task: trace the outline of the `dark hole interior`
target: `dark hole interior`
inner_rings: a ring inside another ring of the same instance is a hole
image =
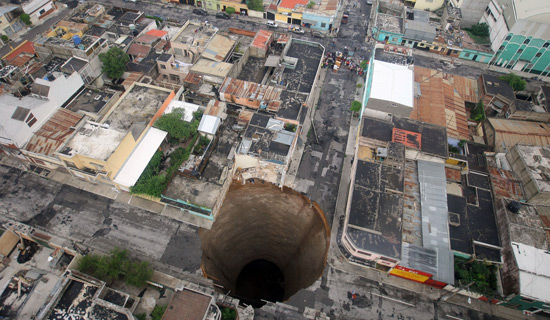
[[[273,263],[263,259],[259,259],[251,262],[244,267],[239,274],[236,285],[236,293],[240,298],[242,303],[251,305],[255,308],[260,308],[266,303],[261,300],[275,302],[282,301],[284,297],[284,276],[280,269]]]

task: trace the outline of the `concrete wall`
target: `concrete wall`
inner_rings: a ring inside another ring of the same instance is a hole
[[[413,108],[400,104],[385,100],[377,99],[371,97],[368,101],[366,108],[400,116],[409,117],[411,112],[412,112]]]
[[[469,27],[474,24],[478,23],[483,15],[485,9],[490,1],[491,0],[464,0],[460,2],[459,7],[461,10],[462,15],[462,19],[461,26],[464,27]]]
[[[526,198],[530,204],[539,205],[550,206],[550,196],[548,192],[542,192],[540,191],[535,179],[532,177],[531,172],[520,153],[518,151],[515,145],[508,153],[506,157],[513,170],[520,179],[523,185],[525,193]]]

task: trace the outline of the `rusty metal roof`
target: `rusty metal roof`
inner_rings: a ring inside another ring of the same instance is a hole
[[[504,146],[509,150],[517,144],[540,146],[546,146],[550,145],[550,124],[539,122],[535,122],[503,119],[489,118],[488,121],[495,131],[494,145],[495,151],[500,152],[504,150]]]
[[[151,46],[147,45],[137,44],[138,43],[134,43],[132,44],[131,44],[127,52],[129,55],[143,57],[147,56],[151,49]]]
[[[28,151],[40,154],[47,156],[51,156],[65,141],[68,136],[74,131],[73,127],[78,123],[83,116],[69,110],[61,108],[45,123],[42,126],[30,139],[25,148]]]
[[[477,101],[477,82],[472,79],[446,74],[436,70],[418,67],[415,67],[414,74],[415,82],[420,83],[421,92],[421,96],[416,99],[414,108],[409,118],[439,125],[447,128],[448,135],[453,138],[469,140],[469,135],[465,105],[465,101]]]
[[[270,86],[263,85],[252,82],[250,82],[228,77],[223,82],[219,90],[220,94],[225,94],[234,96],[237,98],[245,98],[253,100],[265,101],[269,103],[280,100],[280,96],[282,92],[282,89]]]

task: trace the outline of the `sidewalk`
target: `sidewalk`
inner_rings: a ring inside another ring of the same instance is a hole
[[[77,178],[68,173],[63,172],[59,170],[52,170],[47,176],[48,179],[82,190],[123,203],[157,214],[182,222],[202,228],[210,229],[214,221],[202,218],[185,211],[178,208],[139,197],[133,195],[127,192],[117,190],[114,186],[102,183],[93,183],[83,180]],[[11,157],[7,156],[0,160],[0,164],[13,167],[24,171],[23,166],[16,160]]]

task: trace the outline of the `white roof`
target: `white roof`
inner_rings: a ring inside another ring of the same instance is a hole
[[[372,78],[372,84],[370,94],[370,98],[372,98],[389,101],[401,104],[413,108],[413,94],[414,82],[413,71],[408,68],[407,66],[394,64],[382,61],[376,60],[373,63],[374,68]]]
[[[184,121],[191,122],[193,119],[193,113],[197,111],[199,109],[199,105],[194,104],[182,101],[174,100],[172,100],[164,112],[164,114],[170,113],[176,108],[180,108],[184,109]]]
[[[199,132],[202,132],[208,134],[215,135],[220,124],[221,123],[220,118],[214,116],[208,115],[203,115],[200,123],[198,129]]]
[[[523,244],[512,242],[512,247],[517,264],[519,269],[520,275],[519,279],[520,283],[520,295],[530,297],[545,302],[550,302],[550,273],[550,253],[547,251]]]
[[[167,132],[151,127],[150,127],[143,138],[134,149],[132,153],[115,177],[114,182],[125,187],[132,187],[137,181],[156,151],[157,151],[160,145],[167,134]]]

